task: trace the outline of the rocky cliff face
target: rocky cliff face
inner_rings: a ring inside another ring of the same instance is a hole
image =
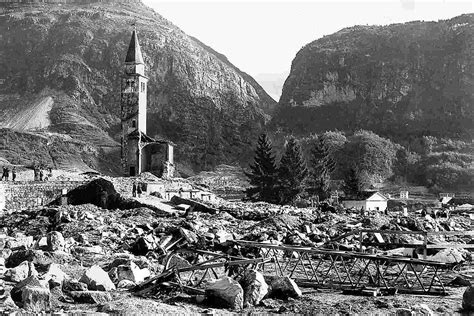
[[[353,131],[361,128],[372,130],[380,134],[401,139],[423,135],[472,138],[474,129],[474,92],[474,15],[470,14],[439,22],[414,22],[384,26],[357,26],[345,29],[310,43],[300,50],[293,61],[290,75],[287,79],[272,123],[275,128],[299,134],[332,130]]]
[[[120,77],[131,32],[131,23],[136,23],[149,78],[148,89],[148,135],[160,135],[177,143],[177,160],[195,169],[206,169],[223,162],[244,161],[251,153],[251,143],[263,125],[267,121],[275,103],[253,79],[228,62],[226,58],[183,32],[149,8],[136,1],[121,1],[117,3],[61,4],[44,4],[5,6],[0,18],[0,62],[2,69],[0,76],[0,127],[11,128],[21,132],[31,132],[64,137],[98,147],[116,147],[119,138],[120,88]],[[0,154],[12,160],[5,149]]]

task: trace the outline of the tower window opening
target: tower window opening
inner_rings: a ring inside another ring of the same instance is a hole
[[[141,92],[145,92],[145,83],[142,82],[141,85]]]
[[[136,128],[136,120],[132,120],[132,128]]]

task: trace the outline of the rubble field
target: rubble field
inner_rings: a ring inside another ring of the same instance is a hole
[[[473,231],[469,214],[453,214],[448,218],[434,218],[411,212],[405,217],[396,212],[380,213],[366,213],[325,205],[309,208],[273,205],[265,203],[229,202],[221,199],[205,202],[174,197],[170,202],[150,196],[138,199],[120,197],[111,186],[96,194],[102,199],[91,199],[91,203],[72,205],[58,205],[1,214],[0,219],[0,312],[41,312],[138,314],[253,313],[350,314],[386,313],[398,315],[455,314],[474,309],[474,292],[470,286],[474,278],[471,247],[474,235],[457,233]],[[355,291],[298,285],[296,280],[259,269],[262,258],[258,252],[245,251],[237,246],[239,240],[288,247],[303,247],[388,256],[405,256],[450,264],[453,268],[442,272],[448,295],[383,294],[369,287]],[[425,237],[411,232],[450,232],[427,237],[427,243],[449,245],[441,249],[428,249],[426,253],[417,248],[378,246],[382,239],[387,244],[422,244]],[[401,231],[409,233],[399,236],[368,234],[350,234],[357,230]],[[199,270],[207,261],[215,264],[213,269]],[[187,282],[183,277],[194,278],[203,278],[198,282]],[[113,197],[113,203],[104,200],[106,193]],[[169,209],[159,210],[159,203],[169,205]]]

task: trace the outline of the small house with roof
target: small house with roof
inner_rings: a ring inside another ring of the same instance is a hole
[[[387,208],[388,197],[377,191],[366,191],[361,193],[354,197],[349,197],[341,202],[345,208],[354,208],[358,210],[362,209],[368,211],[370,210],[375,211],[379,211],[384,212]]]

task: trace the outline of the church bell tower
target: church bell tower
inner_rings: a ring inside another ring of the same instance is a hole
[[[140,174],[141,170],[141,135],[146,133],[147,84],[148,79],[145,75],[145,66],[138,39],[137,31],[133,30],[130,42],[126,56],[121,81],[121,126],[122,130],[121,145],[121,160],[123,172],[125,176],[134,176]]]

